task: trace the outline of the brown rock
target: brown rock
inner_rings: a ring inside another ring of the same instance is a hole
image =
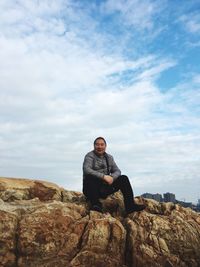
[[[127,240],[127,245],[129,257],[129,266],[140,267],[144,266],[153,267],[172,266],[189,267],[187,266],[196,267],[200,266],[200,233],[199,214],[190,209],[186,209],[176,205],[164,205],[154,201],[148,200],[148,209],[152,210],[152,205],[157,205],[153,214],[145,211],[131,215],[126,220],[125,219],[128,239]],[[161,214],[157,214],[160,209]]]
[[[64,203],[56,201],[43,203],[37,199],[25,201],[17,201],[8,203],[4,203],[4,207],[1,206],[1,216],[4,220],[6,214],[7,219],[4,226],[6,231],[6,225],[8,220],[11,226],[10,228],[9,235],[1,236],[1,242],[5,241],[5,243],[12,238],[12,242],[8,241],[9,246],[4,248],[1,254],[6,266],[16,266],[21,267],[34,266],[72,266],[98,266],[119,267],[123,266],[125,249],[126,233],[125,229],[119,221],[108,214],[100,214],[96,212],[89,212],[86,208],[87,206],[83,203],[79,205],[71,203]],[[9,259],[10,251],[12,251],[13,263],[18,265],[6,265]],[[87,255],[90,255],[89,259]]]
[[[62,189],[57,186],[58,185],[49,182],[36,180],[24,179],[8,178],[0,177],[0,198],[6,201],[22,200],[25,199],[25,200],[32,199],[36,197],[43,201],[52,200],[61,200],[62,194],[61,196]]]
[[[23,215],[19,223],[19,234],[18,247],[20,256],[19,259],[18,266],[51,266],[53,261],[54,266],[66,266],[77,252],[81,236],[87,222],[86,212],[83,207],[70,204],[66,204],[59,202],[54,202],[52,203],[47,203],[29,210]]]
[[[118,193],[102,201],[104,210],[106,213],[102,214],[94,211],[90,211],[83,195],[79,192],[68,191],[49,183],[31,180],[0,178],[0,197],[6,201],[0,200],[0,266],[11,267],[88,267],[92,266],[101,267],[200,267],[200,214],[172,203],[159,203],[155,201],[136,198],[136,203],[146,203],[147,207],[145,211],[131,214],[125,218],[122,195]],[[58,198],[64,202],[53,200]]]
[[[74,259],[70,262],[70,267],[81,266],[85,267],[88,266],[97,266],[101,267],[105,266],[112,267],[118,267],[123,266],[125,249],[126,236],[126,232],[124,228],[120,222],[108,215],[102,215],[96,212],[91,212],[90,215],[90,220],[89,220],[82,239],[81,249]]]
[[[16,260],[15,249],[16,251],[16,238],[18,217],[16,213],[10,211],[6,211],[6,209],[3,204],[4,204],[2,200],[0,203],[0,262],[1,266],[15,266]]]
[[[84,196],[81,192],[77,192],[68,190],[62,190],[62,201],[67,203],[71,202],[69,203],[74,203],[79,204],[84,203],[86,200]]]

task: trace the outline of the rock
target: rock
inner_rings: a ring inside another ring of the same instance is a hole
[[[16,206],[14,202],[4,203],[0,206],[2,219],[0,227],[8,233],[0,236],[2,245],[7,244],[1,252],[1,262],[5,263],[3,266],[33,267],[38,266],[93,266],[108,266],[112,267],[119,266],[123,266],[126,240],[126,232],[120,221],[108,215],[100,214],[94,211],[90,212],[87,210],[84,204],[80,205],[69,203],[64,203],[57,201],[43,203],[38,199],[23,201],[17,201]]]
[[[79,204],[85,202],[86,200],[83,194],[79,192],[71,191],[67,190],[63,190],[62,193],[62,201],[65,202],[75,203]]]
[[[70,261],[77,253],[79,246],[79,244],[83,231],[88,220],[86,214],[86,210],[82,207],[70,204],[61,203],[61,202],[54,201],[53,203],[45,203],[38,207],[34,207],[23,214],[19,224],[18,232],[19,234],[18,244],[19,258],[18,266],[43,266],[44,262],[48,266],[52,266],[52,261],[55,266],[64,266],[68,265]]]
[[[122,266],[124,261],[125,246],[126,240],[126,232],[124,228],[120,222],[110,216],[105,217],[105,215],[100,214],[96,212],[91,212],[89,220],[82,238],[82,242],[80,250],[76,257],[71,261],[70,265],[71,267],[80,266],[86,267],[87,266],[102,266],[115,267]]]
[[[146,203],[147,207],[145,211],[138,213],[133,213],[125,217],[122,195],[118,192],[102,201],[105,213],[103,214],[90,210],[84,196],[79,192],[65,190],[53,184],[36,180],[0,178],[0,221],[0,266],[11,267],[91,267],[170,267],[200,267],[200,215],[188,208],[187,209],[172,203],[161,203],[151,200],[147,200],[140,197],[134,199],[138,203]]]
[[[3,208],[0,208],[0,260],[1,266],[15,266],[16,260],[17,259],[15,254],[16,246],[16,237],[18,220],[17,215],[16,213],[4,210]],[[1,205],[0,206],[2,206],[2,202],[0,203]]]
[[[140,267],[140,266],[157,267],[165,266],[196,267],[200,266],[200,257],[199,253],[200,249],[200,228],[199,219],[200,215],[190,209],[186,209],[176,205],[164,205],[154,201],[148,200],[148,206],[147,211],[130,215],[125,221],[127,232],[127,245],[129,257],[129,266]],[[148,209],[152,210],[152,202],[155,208],[155,212],[149,214]],[[163,211],[159,214],[157,211]]]
[[[49,182],[43,181],[26,179],[6,178],[1,177],[0,180],[0,198],[6,201],[22,200],[25,199],[25,200],[32,199],[36,197],[43,201],[52,200],[61,200],[62,194],[61,195],[62,189],[60,188],[55,184]]]

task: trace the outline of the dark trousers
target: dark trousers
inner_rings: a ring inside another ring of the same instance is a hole
[[[102,180],[93,176],[89,175],[84,178],[83,183],[83,192],[86,197],[91,203],[93,205],[98,205],[100,204],[99,199],[101,198],[105,198],[111,194],[112,194],[120,190],[123,195],[125,208],[126,210],[127,211],[131,209],[134,203],[134,197],[132,188],[128,177],[124,175],[119,176],[111,185],[109,185]]]

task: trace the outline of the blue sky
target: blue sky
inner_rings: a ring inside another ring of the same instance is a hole
[[[0,176],[29,178],[48,180],[68,189],[81,191],[82,183],[82,163],[84,155],[92,149],[93,140],[98,136],[104,136],[108,142],[107,152],[112,154],[123,173],[129,176],[136,196],[145,192],[158,193],[172,192],[176,194],[177,199],[196,202],[200,195],[200,30],[200,2],[196,0],[169,1],[133,0],[82,1],[60,0],[0,0],[0,106]]]

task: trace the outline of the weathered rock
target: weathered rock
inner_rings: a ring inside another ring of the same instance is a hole
[[[3,246],[0,252],[2,259],[3,266],[17,266],[21,267],[34,266],[69,266],[73,267],[78,266],[105,266],[114,267],[123,266],[125,249],[126,235],[126,231],[120,222],[116,219],[107,214],[100,214],[96,212],[89,212],[84,204],[80,205],[69,203],[64,203],[56,201],[43,203],[37,199],[32,200],[12,202],[13,203],[5,203],[1,205],[1,214],[2,222],[1,229],[10,230],[7,234],[0,236],[3,245],[7,243],[7,247]]]
[[[89,212],[89,207],[82,193],[64,190],[54,185],[44,182],[37,181],[0,178],[0,201],[0,266],[11,267],[93,267],[171,267],[200,267],[200,215],[190,209],[186,209],[172,203],[159,203],[155,201],[136,197],[135,202],[147,204],[146,212],[134,213],[125,218],[122,195],[118,193],[102,201],[105,213],[101,214],[94,211]]]
[[[79,247],[79,243],[88,219],[84,207],[71,204],[66,204],[55,201],[55,202],[47,203],[38,207],[34,207],[26,212],[22,217],[19,223],[19,227],[18,231],[19,235],[18,246],[19,256],[18,266],[54,266],[64,266],[68,265],[71,259],[77,254]]]
[[[4,208],[2,206],[3,202],[1,199],[0,204],[0,266],[15,266],[16,260],[15,249],[16,251],[16,241],[17,225],[18,221],[17,214],[13,212],[8,211]]]
[[[136,267],[146,266],[151,267],[171,266],[190,267],[196,267],[200,266],[200,225],[199,223],[200,215],[190,209],[186,209],[172,203],[167,205],[164,205],[152,200],[148,200],[148,206],[147,211],[131,215],[125,221],[128,239],[127,240],[127,246],[129,257],[129,265]],[[153,214],[148,212],[148,207],[152,212],[152,206],[154,206],[155,210]]]
[[[43,201],[52,200],[61,200],[62,196],[62,191],[63,189],[59,187],[55,184],[49,182],[36,180],[24,179],[8,178],[0,177],[0,198],[6,201],[22,200],[25,199],[25,200],[32,199],[36,197]]]
[[[62,193],[62,200],[63,202],[78,203],[82,203],[86,200],[84,196],[81,192],[77,192],[68,190],[63,190]]]
[[[96,212],[90,212],[90,218],[83,234],[81,248],[79,252],[70,264],[71,267],[80,266],[86,267],[87,266],[105,266],[114,267],[123,266],[125,252],[126,232],[124,228],[120,222],[109,215],[105,216]]]

